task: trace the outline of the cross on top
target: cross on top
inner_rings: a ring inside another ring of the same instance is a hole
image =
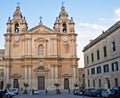
[[[63,6],[65,2],[62,2],[62,6]]]
[[[40,16],[40,17],[39,20],[40,18],[40,23],[42,23],[42,16]]]
[[[21,5],[20,4],[20,2],[17,2],[17,6]]]
[[[42,20],[42,16],[40,16],[40,20]]]

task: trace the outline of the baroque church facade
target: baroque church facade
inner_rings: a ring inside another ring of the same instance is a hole
[[[47,88],[47,89],[51,89],[53,88],[55,83],[59,83],[60,84],[60,88],[63,89],[74,88],[74,84],[78,82],[78,77],[77,73],[78,67],[78,62],[79,58],[77,56],[76,41],[77,35],[75,32],[74,25],[74,23],[72,16],[70,20],[68,17],[68,13],[66,11],[64,6],[62,4],[61,10],[58,17],[56,17],[56,18],[53,29],[50,28],[44,25],[43,24],[41,20],[39,24],[39,25],[36,26],[30,29],[28,29],[27,22],[25,18],[26,17],[23,17],[19,6],[17,6],[12,19],[8,17],[7,26],[7,30],[5,34],[4,33],[5,39],[5,46],[4,67],[4,86],[8,84],[8,83],[11,84],[11,87],[18,88],[24,88],[23,83],[28,83],[29,84],[29,88],[43,90]]]

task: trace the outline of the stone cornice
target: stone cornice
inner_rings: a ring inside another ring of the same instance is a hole
[[[120,21],[118,21],[118,22],[114,24],[114,25],[104,32],[99,36],[88,44],[88,45],[83,48],[83,53],[85,51],[100,41],[111,34],[115,32],[113,31],[115,31],[120,28]]]

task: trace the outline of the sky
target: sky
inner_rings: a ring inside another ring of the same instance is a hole
[[[79,67],[84,67],[84,56],[82,51],[84,47],[88,44],[89,44],[89,41],[94,39],[100,35],[101,33],[102,35],[102,31],[105,31],[113,25],[118,21],[120,20],[120,0],[1,0],[0,3],[0,45],[0,49],[4,49],[4,45],[5,43],[4,39],[4,35],[6,32],[6,25],[8,18],[9,17],[13,18],[13,14],[16,8],[18,2],[21,4],[19,5],[21,9],[22,15],[25,16],[28,24],[28,28],[30,28],[34,27],[38,25],[40,20],[40,15],[42,18],[42,20],[43,24],[52,29],[53,29],[54,23],[56,18],[59,14],[61,9],[62,3],[63,1],[66,10],[69,16],[69,18],[73,17],[75,24],[75,32],[78,34],[77,39],[77,54],[79,59],[80,57],[79,63]]]

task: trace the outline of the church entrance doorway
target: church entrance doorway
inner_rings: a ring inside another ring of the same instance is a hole
[[[3,79],[0,83],[0,89],[3,89],[4,81],[3,83]]]
[[[14,79],[13,82],[13,88],[19,88],[19,83],[18,79]]]
[[[45,77],[43,76],[38,76],[38,89],[40,90],[44,90],[45,88]]]
[[[70,79],[66,78],[64,80],[64,89],[69,89],[69,80]]]

